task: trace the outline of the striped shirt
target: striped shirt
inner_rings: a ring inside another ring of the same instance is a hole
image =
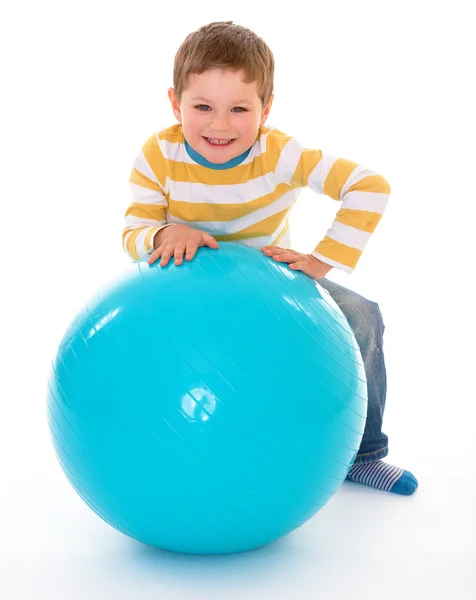
[[[171,224],[184,224],[212,235],[218,241],[232,241],[256,247],[271,246],[290,247],[289,214],[303,187],[308,187],[317,193],[327,195],[341,203],[333,223],[311,254],[330,265],[351,273],[382,216],[390,193],[390,186],[384,178],[367,168],[345,159],[332,157],[318,150],[304,148],[297,140],[272,127],[261,126],[254,144],[241,160],[234,159],[225,165],[213,165],[192,151],[184,138],[181,124],[176,124],[151,136],[135,159],[130,179],[132,202],[126,211],[123,238],[124,251],[135,261],[143,259],[153,251],[153,240],[157,231]]]

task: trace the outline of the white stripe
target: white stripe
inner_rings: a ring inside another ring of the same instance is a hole
[[[336,241],[343,244],[359,250],[363,250],[371,237],[370,233],[363,231],[347,225],[335,220],[330,228],[326,233],[327,236]]]
[[[133,164],[133,168],[134,168],[144,175],[149,179],[161,187],[159,182],[146,159],[144,154],[141,151],[136,157]]]
[[[170,180],[169,191],[170,199],[178,202],[214,204],[245,204],[263,196],[272,193],[280,182],[274,174],[270,172],[247,182],[242,184],[218,185],[197,183],[181,182]]]
[[[290,184],[303,150],[303,146],[295,139],[291,138],[284,146],[280,154],[276,167],[275,172],[280,182],[284,182]]]
[[[129,186],[133,196],[134,203],[153,205],[159,205],[168,206],[164,195],[160,192],[143,187],[130,182]]]
[[[170,160],[179,163],[184,163],[193,165],[197,164],[186,152],[184,144],[178,142],[174,143],[167,140],[162,140],[158,139],[159,146],[162,153],[165,159]]]
[[[143,227],[142,222],[132,226],[125,226],[123,229],[123,233],[128,230],[131,232],[142,227]]]
[[[274,129],[277,129],[273,126],[269,125],[266,127],[270,130],[269,131],[260,135],[258,142],[260,148],[259,152],[260,153],[255,156],[259,156],[266,153],[267,139],[267,138]]]
[[[286,209],[290,209],[296,200],[301,190],[298,188],[289,191],[284,194],[277,200],[271,204],[263,207],[254,211],[249,214],[231,221],[208,221],[204,222],[196,221],[192,222],[180,219],[169,213],[167,215],[167,222],[189,225],[197,229],[203,230],[213,235],[223,235],[235,233],[263,220]]]
[[[364,165],[357,165],[348,178],[345,184],[342,189],[341,194],[341,199],[345,195],[348,189],[359,181],[367,177],[376,175],[378,174]]]
[[[324,194],[324,187],[326,179],[332,167],[338,158],[333,156],[322,154],[322,157],[313,170],[310,174],[307,183],[305,181],[304,185],[308,185],[315,193]]]
[[[144,244],[146,235],[148,234],[151,229],[152,228],[147,228],[140,232],[136,239],[136,251],[140,258],[146,254],[146,249]]]
[[[286,249],[290,247],[291,243],[291,233],[289,229],[288,230],[279,243],[278,246]]]
[[[239,241],[239,243],[245,245],[255,247],[259,247],[267,245],[275,245],[273,241],[277,238],[288,221],[285,219],[275,232],[269,235],[251,238],[245,238]],[[279,243],[279,247],[288,248],[290,244],[290,234],[289,229]]]
[[[125,219],[125,229],[131,228],[135,229],[144,226],[160,226],[165,224],[167,222],[164,220],[158,220],[150,219],[128,215]]]
[[[341,264],[334,260],[328,258],[315,251],[314,251],[310,253],[317,258],[325,263],[337,268],[338,268],[348,273],[352,273],[354,269],[346,265]]]
[[[348,193],[343,197],[342,208],[347,209],[361,210],[383,214],[388,202],[389,194],[373,192],[353,191]]]
[[[129,231],[124,238],[123,243],[123,248],[126,253],[129,254],[127,250],[127,243],[128,239],[132,233],[132,231]]]
[[[237,243],[248,246],[253,247],[259,247],[269,245],[271,245],[272,236],[262,236],[254,238],[248,238],[240,239]]]

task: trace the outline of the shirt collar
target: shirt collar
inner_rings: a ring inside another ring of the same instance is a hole
[[[246,151],[240,155],[230,160],[225,163],[219,164],[213,163],[209,161],[197,152],[190,146],[185,139],[185,147],[188,154],[193,160],[202,166],[213,169],[218,170],[222,170],[232,168],[239,165],[244,161],[251,151],[251,147]]]

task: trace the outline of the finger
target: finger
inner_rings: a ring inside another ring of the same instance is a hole
[[[161,254],[162,258],[161,263],[160,261],[160,266],[166,266],[169,262],[174,252],[173,247],[169,246],[168,246],[163,249],[163,250]],[[159,250],[162,248],[161,246]]]
[[[214,237],[209,234],[205,233],[203,236],[203,244],[211,248],[218,248],[218,243]]]
[[[150,255],[150,256],[147,262],[150,264],[150,265],[155,263],[159,257],[159,253],[157,249]]]
[[[293,270],[298,270],[307,275],[310,277],[315,278],[315,274],[311,273],[308,262],[304,261],[298,261],[294,263],[290,263],[288,266]]]
[[[198,248],[196,244],[195,243],[191,243],[189,242],[186,246],[186,259],[187,261],[191,261],[194,257],[196,253]]]
[[[279,255],[280,254],[285,253],[289,253],[289,249],[285,249],[280,247],[269,247],[264,250],[264,253],[269,256]]]
[[[151,264],[155,263],[162,255],[163,249],[163,244],[156,249],[154,251],[151,255],[148,262]]]
[[[289,263],[289,267],[295,270],[300,270],[304,272],[304,270],[306,267],[306,263],[303,261],[296,261],[298,262],[293,262]]]
[[[287,252],[285,253],[275,254],[271,257],[277,262],[296,263],[299,257],[296,254]]]
[[[177,245],[174,251],[174,259],[175,265],[179,265],[183,263],[183,258],[185,251],[185,244],[179,244],[181,245]]]

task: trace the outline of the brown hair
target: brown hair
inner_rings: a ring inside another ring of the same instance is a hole
[[[182,93],[187,89],[189,74],[200,74],[214,68],[222,68],[237,71],[241,69],[245,72],[245,83],[257,82],[258,90],[263,106],[267,105],[273,93],[274,75],[274,57],[266,43],[252,31],[231,21],[224,22],[213,22],[200,28],[187,36],[179,48],[175,57],[173,75],[173,84],[178,101],[180,102]]]

